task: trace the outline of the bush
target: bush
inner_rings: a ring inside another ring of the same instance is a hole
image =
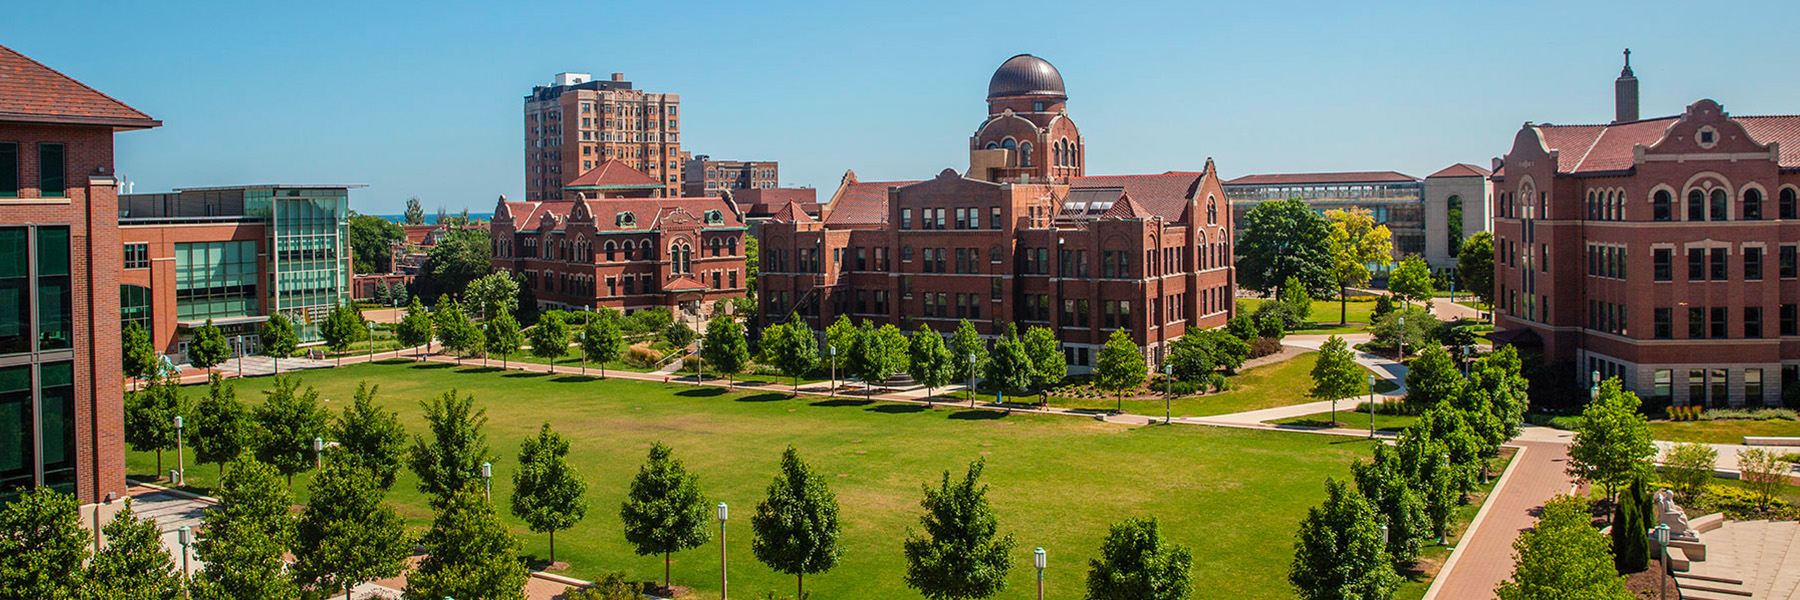
[[[628,316],[621,325],[622,330],[628,334],[639,334],[661,332],[674,322],[673,314],[666,308],[661,307],[637,311]]]
[[[662,354],[654,350],[637,346],[633,346],[628,348],[621,358],[622,362],[635,368],[649,368],[657,364],[663,358]]]
[[[1178,396],[1192,395],[1203,390],[1203,386],[1200,382],[1184,381],[1177,380],[1173,381],[1167,378],[1163,378],[1151,385],[1149,391],[1159,394],[1168,394]]]
[[[1702,497],[1713,477],[1717,452],[1707,445],[1685,443],[1676,445],[1665,451],[1662,458],[1664,475],[1683,503],[1692,503],[1698,498]]]
[[[567,593],[563,598],[567,600],[640,600],[645,597],[643,586],[638,583],[630,581],[628,577],[624,572],[614,571],[608,571],[593,581],[590,587]]]
[[[1282,347],[1279,339],[1270,337],[1261,337],[1256,339],[1250,343],[1248,357],[1255,358],[1277,354],[1281,351]]]
[[[695,338],[695,332],[685,324],[677,322],[672,322],[662,330],[662,339],[675,347],[685,347],[693,342]]]
[[[1756,409],[1717,409],[1704,411],[1699,414],[1698,420],[1707,421],[1719,421],[1742,420],[1762,421],[1775,420],[1793,421],[1800,420],[1800,416],[1795,410],[1783,408],[1758,408]]]
[[[1229,381],[1223,374],[1217,373],[1212,373],[1208,379],[1208,383],[1214,393],[1226,391],[1230,389]]]
[[[1728,485],[1717,485],[1709,487],[1702,497],[1696,508],[1705,513],[1720,512],[1729,519],[1738,520],[1768,519],[1777,520],[1789,520],[1800,519],[1800,510],[1790,503],[1782,499],[1767,500],[1762,495],[1750,490]]]
[[[1258,336],[1258,328],[1254,319],[1248,314],[1241,312],[1227,321],[1226,331],[1241,340],[1253,339]],[[1277,303],[1269,302],[1263,306]]]
[[[1265,322],[1271,319],[1279,321],[1281,330],[1292,330],[1301,328],[1304,324],[1307,316],[1299,311],[1293,304],[1279,301],[1271,301],[1260,304],[1251,316],[1259,335],[1267,337],[1280,337],[1269,332]],[[1234,334],[1239,333],[1234,330]]]
[[[1286,330],[1283,320],[1273,315],[1267,315],[1257,321],[1258,337],[1265,338],[1272,338],[1278,340],[1285,336]]]

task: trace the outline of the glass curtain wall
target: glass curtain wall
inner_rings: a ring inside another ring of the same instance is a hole
[[[334,304],[349,302],[349,276],[346,250],[348,205],[347,189],[335,189],[267,189],[246,191],[246,209],[253,214],[262,213],[269,215],[270,246],[273,250],[274,308],[292,320],[302,343],[321,341],[320,328]]]
[[[73,492],[75,480],[74,386],[70,232],[68,226],[0,227],[0,270],[0,503],[8,502],[34,485],[45,485],[64,492]]]

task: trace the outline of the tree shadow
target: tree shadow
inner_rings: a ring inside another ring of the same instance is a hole
[[[417,363],[417,360],[410,358],[387,358],[375,361],[374,364],[383,365],[391,365]]]
[[[741,402],[774,402],[783,400],[792,399],[789,395],[781,393],[761,393],[748,395],[737,398],[736,401]]]
[[[708,387],[700,387],[692,388],[678,392],[674,395],[689,397],[711,397],[723,395],[727,392],[722,388],[706,386]]]
[[[966,409],[951,414],[948,418],[954,420],[998,420],[1006,417],[1007,413],[1000,411],[973,409]]]
[[[914,404],[880,404],[867,409],[870,411],[885,414],[908,414],[924,412],[930,409],[927,406]]]
[[[820,407],[852,407],[865,406],[876,403],[872,400],[860,399],[840,398],[817,401],[808,404],[811,406]]]
[[[425,362],[412,365],[410,368],[415,369],[443,369],[454,368],[456,365],[452,363],[438,362]]]
[[[550,376],[546,373],[519,371],[514,371],[502,375],[502,377],[515,378],[541,378]]]
[[[563,375],[552,378],[551,381],[561,383],[573,383],[597,381],[601,379],[598,376],[574,374],[572,375]]]
[[[483,367],[477,367],[458,369],[456,372],[470,374],[476,374],[500,372],[506,370],[501,367],[495,366],[487,366]]]

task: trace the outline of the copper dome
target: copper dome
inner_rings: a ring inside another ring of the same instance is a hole
[[[1062,77],[1055,67],[1043,59],[1027,54],[1019,54],[1008,59],[998,68],[990,79],[988,95],[989,100],[1003,97],[1026,96],[1041,96],[1062,99],[1067,98]]]

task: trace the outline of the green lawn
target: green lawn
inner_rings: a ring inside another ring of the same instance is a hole
[[[1246,370],[1229,378],[1231,389],[1221,393],[1175,398],[1169,409],[1174,416],[1210,416],[1300,404],[1317,401],[1307,393],[1312,384],[1310,372],[1317,359],[1317,352],[1308,352],[1287,360]],[[1112,398],[1052,399],[1053,405],[1069,408],[1112,411],[1117,404]],[[1128,413],[1163,416],[1165,408],[1163,399],[1128,400],[1123,401],[1123,410]],[[1377,392],[1384,392],[1398,387],[1384,379],[1377,386]]]
[[[1365,429],[1370,425],[1367,412],[1359,413],[1349,411],[1355,408],[1356,403],[1347,401],[1340,403],[1340,409],[1336,414],[1337,422],[1343,423],[1345,427]],[[1381,414],[1378,412],[1375,416],[1375,426],[1377,431],[1392,432],[1408,427],[1417,421],[1417,416]],[[1265,421],[1272,424],[1322,427],[1330,425],[1332,415],[1329,411],[1321,413],[1285,419]]]
[[[1677,442],[1689,442],[1723,444],[1742,444],[1744,436],[1763,436],[1800,437],[1800,421],[1774,420],[1754,421],[1744,420],[1680,421],[1655,420],[1649,424],[1653,439]]]
[[[1309,319],[1312,325],[1289,333],[1296,334],[1339,334],[1366,331],[1375,305],[1374,299],[1353,298],[1344,306],[1347,323],[1340,326],[1340,305],[1337,300],[1317,299],[1311,303]],[[1259,299],[1238,299],[1239,309],[1244,314],[1250,314],[1261,304],[1271,300]]]
[[[502,373],[473,366],[389,361],[302,373],[305,383],[317,387],[333,412],[343,409],[360,379],[382,384],[377,401],[399,412],[411,432],[423,433],[419,401],[454,386],[488,409],[487,435],[495,456],[494,498],[505,507],[518,443],[548,419],[573,440],[572,460],[589,481],[590,513],[580,525],[559,535],[558,558],[571,563],[570,576],[589,577],[618,568],[646,581],[661,577],[660,557],[635,557],[622,538],[616,511],[651,441],[668,442],[698,475],[710,499],[734,505],[730,551],[733,589],[746,597],[772,591],[791,593],[792,578],[772,572],[752,558],[747,519],[774,474],[782,448],[794,444],[818,471],[827,475],[843,506],[842,563],[830,573],[808,577],[808,590],[822,598],[918,598],[901,581],[905,566],[899,543],[917,523],[920,485],[986,456],[989,489],[1004,530],[1018,539],[1006,598],[1025,598],[1033,588],[1030,548],[1044,546],[1051,556],[1050,598],[1080,598],[1082,576],[1111,522],[1132,516],[1156,515],[1170,540],[1195,549],[1194,578],[1208,597],[1264,599],[1293,598],[1285,579],[1296,527],[1306,509],[1320,502],[1325,477],[1347,477],[1349,461],[1369,453],[1368,441],[1306,434],[1187,426],[1127,427],[1085,419],[811,398],[792,400],[777,392],[726,393],[719,389],[615,379],[604,382],[569,374]],[[718,577],[716,545],[675,554],[675,580],[709,598]],[[416,528],[427,527],[430,515],[411,475],[403,473],[391,497]],[[1234,410],[1292,382],[1290,374],[1251,385],[1228,401],[1205,401]],[[530,554],[543,556],[547,540],[508,517]],[[148,476],[156,466],[152,453],[131,452],[127,464],[134,475]],[[271,379],[254,377],[239,384],[242,397],[255,404]],[[203,487],[214,484],[214,465],[190,465],[190,483]],[[295,479],[298,504],[306,501],[307,474]],[[185,390],[191,397],[205,391],[198,386]]]

